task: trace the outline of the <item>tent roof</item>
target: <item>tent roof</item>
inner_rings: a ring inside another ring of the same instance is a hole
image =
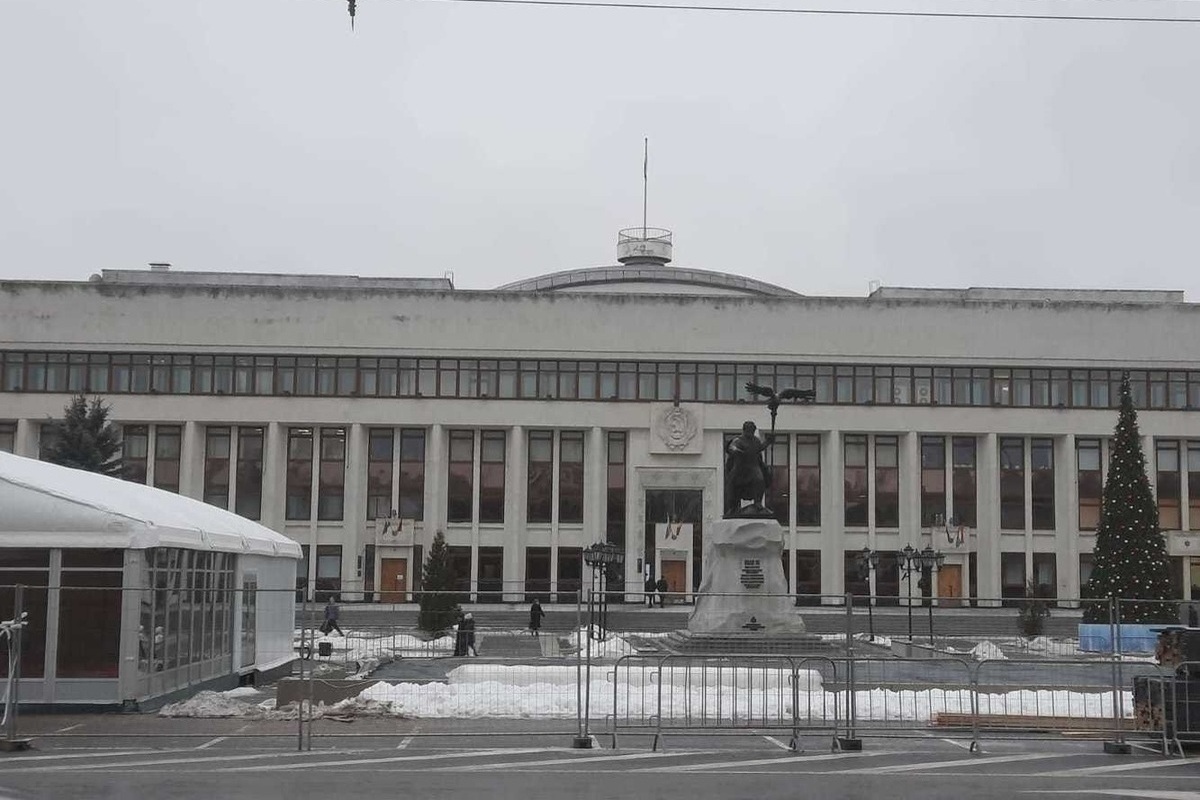
[[[299,558],[302,550],[294,541],[259,524],[222,509],[180,495],[131,482],[0,452],[0,547],[110,547],[132,549],[171,547]]]

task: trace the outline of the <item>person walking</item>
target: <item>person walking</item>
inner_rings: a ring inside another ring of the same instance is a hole
[[[665,603],[666,595],[670,588],[668,583],[665,577],[660,577],[656,583],[656,587],[658,594],[660,608],[665,607]]]
[[[473,656],[478,657],[478,653],[475,644],[475,623],[472,613],[467,612],[459,626],[460,631],[465,632],[464,645],[462,656],[466,656],[468,648]]]
[[[338,624],[339,608],[335,603],[332,594],[328,599],[324,611],[324,622],[322,629],[324,634],[329,635],[332,631],[336,629],[339,635],[345,637],[344,633]]]
[[[541,606],[539,601],[535,598],[532,602],[530,609],[530,621],[529,625],[531,633],[535,637],[539,637],[541,624],[545,613]]]
[[[654,596],[656,589],[656,582],[652,576],[647,576],[644,586],[645,596],[645,602],[647,606],[653,608],[654,604]]]
[[[464,626],[465,618],[460,609],[454,628],[454,634],[455,638],[453,655],[456,657],[461,657],[466,655],[466,643],[467,631]]]

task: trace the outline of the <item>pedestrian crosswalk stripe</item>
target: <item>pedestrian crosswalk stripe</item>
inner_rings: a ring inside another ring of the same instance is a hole
[[[911,772],[948,767],[956,767],[966,765],[973,767],[978,765],[1065,757],[1061,754],[1026,753],[1020,754],[973,758],[969,756],[952,760],[937,762],[907,763],[896,765],[890,765],[856,771],[867,773],[882,773]]]
[[[469,771],[532,768],[565,764],[574,764],[674,757],[706,755],[719,751],[692,751],[690,752],[645,752],[614,755],[569,757],[543,761],[511,762],[502,762],[483,764],[474,764],[461,767],[448,768],[457,771]]]
[[[316,769],[346,766],[371,765],[406,762],[427,761],[484,756],[513,755],[525,753],[538,753],[564,751],[560,748],[501,748],[492,750],[443,753],[427,755],[411,755],[353,759],[334,761],[316,761],[307,763],[262,765],[231,768],[221,772],[247,772]]]

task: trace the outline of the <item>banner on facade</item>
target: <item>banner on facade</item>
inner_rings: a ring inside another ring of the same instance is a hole
[[[656,535],[655,540],[656,548],[660,550],[682,550],[686,551],[692,549],[693,529],[693,524],[680,522],[656,523]]]
[[[376,544],[382,546],[413,546],[415,535],[415,519],[403,519],[397,516],[376,518]]]

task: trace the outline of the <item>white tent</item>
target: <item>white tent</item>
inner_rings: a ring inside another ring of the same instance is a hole
[[[288,671],[293,655],[296,563],[303,553],[296,542],[253,521],[190,498],[130,482],[0,452],[0,616],[10,610],[19,584],[30,616],[22,662],[22,701],[35,703],[140,704],[201,686],[235,683],[247,676]]]
[[[173,547],[301,558],[301,549],[294,541],[255,522],[197,500],[134,483],[0,452],[0,547],[104,547],[130,549]]]

